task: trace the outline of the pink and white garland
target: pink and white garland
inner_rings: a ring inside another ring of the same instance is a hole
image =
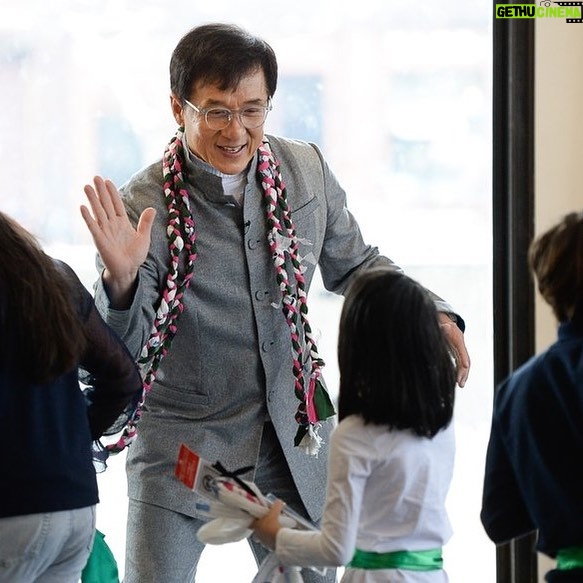
[[[307,316],[308,311],[304,272],[298,250],[299,246],[279,166],[266,139],[259,148],[258,172],[265,194],[269,246],[275,266],[276,277],[282,296],[282,309],[289,327],[291,336],[294,381],[294,392],[300,402],[295,417],[298,427],[294,443],[310,455],[317,455],[321,444],[321,438],[318,434],[320,422],[334,414],[334,408],[321,382],[321,369],[324,364],[320,357]],[[167,232],[171,262],[150,336],[143,349],[139,361],[146,368],[141,399],[117,442],[106,447],[110,453],[118,453],[131,444],[135,438],[143,404],[153,384],[160,364],[170,347],[177,330],[177,321],[184,308],[182,298],[192,279],[197,255],[195,222],[192,215],[184,178],[183,128],[179,128],[167,147],[163,156],[164,194],[168,210],[168,223]],[[184,275],[179,273],[181,255],[185,257]],[[286,268],[286,256],[290,261],[293,271],[292,278]],[[308,373],[307,386],[304,371]]]
[[[289,327],[291,336],[295,396],[301,401],[294,417],[299,426],[294,443],[311,455],[317,455],[322,440],[318,434],[319,422],[335,413],[321,382],[321,368],[325,364],[319,356],[315,340],[307,317],[308,311],[304,273],[299,252],[299,244],[287,199],[284,182],[279,169],[279,163],[274,157],[268,142],[264,141],[259,148],[258,171],[265,194],[266,214],[268,225],[268,241],[276,271],[276,279],[282,295],[282,309]],[[293,281],[286,268],[286,256],[289,257],[293,271]],[[308,381],[306,386],[304,370],[308,371]],[[324,398],[322,405],[318,395]]]

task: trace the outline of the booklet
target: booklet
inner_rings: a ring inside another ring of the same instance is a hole
[[[238,540],[249,535],[249,517],[259,518],[264,516],[277,498],[271,492],[264,496],[253,482],[242,480],[239,476],[253,469],[252,467],[229,471],[219,461],[212,464],[182,444],[180,448],[175,469],[175,476],[193,491],[199,495],[199,499],[195,502],[197,510],[208,517],[211,522],[202,527],[200,532],[205,531],[205,542],[213,544],[221,544]],[[282,526],[296,529],[317,531],[319,527],[285,505],[278,520]],[[323,576],[328,570],[324,567],[311,567],[309,568]],[[214,523],[218,523],[220,528],[229,532],[215,533],[212,528]],[[244,526],[234,525],[240,519]]]
[[[222,512],[213,502],[217,501],[231,508],[240,510],[257,518],[264,516],[276,498],[271,492],[264,496],[253,483],[243,480],[238,476],[237,471],[229,472],[218,462],[212,464],[182,444],[180,448],[175,469],[175,476],[193,491],[209,501],[209,503],[197,502],[197,509],[215,517]],[[318,527],[314,524],[300,515],[286,505],[283,509],[280,519],[281,526],[317,531]]]

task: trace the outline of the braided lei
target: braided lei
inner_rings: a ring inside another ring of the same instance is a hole
[[[282,295],[281,306],[290,330],[294,380],[294,391],[299,403],[295,416],[298,427],[293,444],[316,457],[323,441],[318,432],[321,422],[335,414],[334,408],[321,381],[321,369],[325,363],[319,356],[312,331],[307,318],[308,311],[304,272],[299,251],[299,245],[287,200],[285,186],[278,164],[266,139],[259,147],[258,172],[264,192],[268,232],[268,242],[274,263],[277,282]],[[164,290],[161,296],[150,336],[143,348],[138,362],[145,367],[142,395],[118,441],[105,447],[112,454],[121,452],[134,441],[144,401],[153,384],[160,364],[170,347],[177,330],[177,321],[184,308],[182,298],[192,279],[197,255],[195,222],[192,215],[184,178],[183,128],[179,128],[169,143],[163,156],[164,196],[168,211],[167,234],[171,261]],[[294,270],[291,276],[286,267],[286,257]],[[182,257],[184,262],[184,275],[178,273]]]

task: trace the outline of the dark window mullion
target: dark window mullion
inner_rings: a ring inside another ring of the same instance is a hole
[[[494,380],[496,385],[534,353],[534,299],[533,286],[527,263],[527,250],[534,231],[534,20],[493,19],[493,224]],[[537,563],[534,548],[536,535],[529,535],[497,547],[497,583],[537,583]]]

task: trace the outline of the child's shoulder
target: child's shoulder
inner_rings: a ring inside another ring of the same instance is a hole
[[[360,427],[364,427],[365,423],[363,417],[357,414],[352,414],[343,418],[338,424],[335,431],[344,430],[344,431],[349,428]]]
[[[388,428],[385,426],[372,423],[366,423],[361,415],[356,414],[352,414],[340,421],[335,429],[335,433],[339,436],[358,434],[366,438],[365,436],[369,436],[372,438],[381,434],[385,434],[389,432]]]

